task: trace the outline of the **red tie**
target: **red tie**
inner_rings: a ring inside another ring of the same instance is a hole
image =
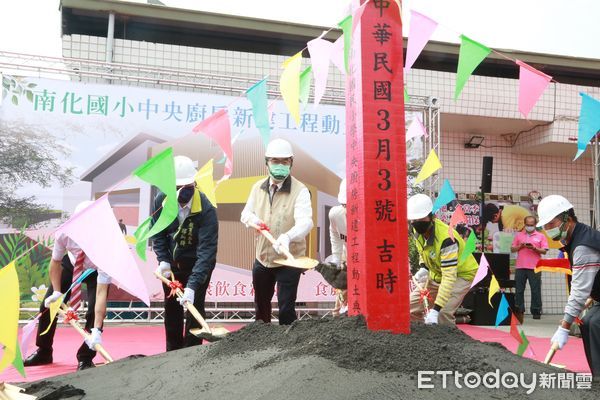
[[[81,298],[82,300],[81,291],[81,283],[78,283],[73,286],[71,293],[70,301],[70,305],[76,312],[81,305]],[[85,258],[85,254],[82,250],[77,257],[74,267],[73,272],[73,283],[80,277],[83,272],[83,266]]]

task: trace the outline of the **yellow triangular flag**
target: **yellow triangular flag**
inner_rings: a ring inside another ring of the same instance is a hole
[[[418,175],[415,182],[418,183],[423,181],[433,174],[436,171],[441,168],[442,168],[442,164],[441,164],[437,155],[433,149],[432,149],[429,154]]]
[[[280,91],[287,107],[298,126],[300,122],[300,109],[299,105],[300,87],[300,73],[302,57],[301,56],[301,52],[299,52],[286,60],[283,64],[283,71],[280,78]]]
[[[4,347],[3,357],[0,361],[0,372],[13,362],[17,354],[17,340],[19,313],[19,299],[20,297],[18,277],[14,261],[13,261],[0,270],[0,342]]]
[[[495,293],[496,295],[497,291],[498,293],[500,288],[498,282],[495,277],[496,276],[492,275],[491,281],[489,289],[488,301],[491,307],[492,306],[493,307],[491,303],[491,300]]]
[[[198,189],[205,194],[214,207],[217,207],[216,195],[215,190],[216,189],[213,177],[213,159],[210,159],[203,167],[199,169],[195,176],[195,181]]]
[[[65,295],[64,294],[58,299],[49,305],[49,313],[50,319],[49,324],[46,330],[42,333],[39,335],[43,335],[47,333],[52,325],[54,319],[64,300]]]

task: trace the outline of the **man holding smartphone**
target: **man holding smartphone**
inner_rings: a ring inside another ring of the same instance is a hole
[[[530,310],[534,319],[540,319],[542,309],[541,286],[541,272],[536,273],[534,270],[540,257],[547,252],[548,245],[546,236],[536,230],[537,219],[531,215],[524,218],[524,229],[516,235],[511,246],[511,251],[517,253],[515,276],[516,291],[515,296],[515,314],[518,320],[523,324],[525,306],[524,297],[525,287],[528,280],[531,292],[531,301]]]

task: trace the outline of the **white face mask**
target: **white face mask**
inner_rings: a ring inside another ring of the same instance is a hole
[[[525,228],[526,232],[531,233],[533,233],[535,231],[535,227],[533,226],[525,226]]]

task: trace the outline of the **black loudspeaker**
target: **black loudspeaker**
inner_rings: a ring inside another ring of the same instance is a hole
[[[493,160],[493,157],[485,156],[483,159],[482,177],[481,190],[482,193],[491,193],[492,187]]]

